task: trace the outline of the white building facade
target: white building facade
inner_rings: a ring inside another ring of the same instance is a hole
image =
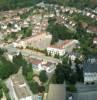
[[[95,72],[93,73],[89,72],[85,72],[84,75],[84,82],[85,84],[95,82],[97,82],[97,73]]]
[[[89,60],[85,62],[83,66],[83,69],[84,81],[85,84],[89,84],[97,82],[97,60],[95,59],[87,59]]]
[[[75,47],[76,49],[76,46],[79,42],[76,40],[66,40],[61,43],[49,46],[48,48],[47,46],[47,50],[48,54],[51,54],[53,56],[57,54],[57,55],[61,56],[65,55],[66,52],[71,52]]]

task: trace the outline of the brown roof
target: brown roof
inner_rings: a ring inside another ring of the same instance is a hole
[[[63,49],[65,45],[69,44],[69,43],[73,41],[71,40],[64,40],[66,41],[61,41],[61,42],[54,45],[49,46],[53,48]]]
[[[48,62],[44,64],[41,64],[45,66],[48,67],[54,64],[55,63]]]
[[[31,63],[35,65],[39,65],[38,64],[42,63],[42,60],[37,59],[33,58],[30,59],[30,63]]]
[[[97,37],[94,37],[93,41],[97,41]]]
[[[97,33],[97,27],[95,26],[89,26],[88,29],[89,30],[95,33]]]
[[[81,22],[81,25],[83,28],[87,28],[88,27],[88,23],[84,22]]]
[[[64,19],[61,17],[56,17],[57,19],[57,23],[61,23],[60,24],[64,22]]]

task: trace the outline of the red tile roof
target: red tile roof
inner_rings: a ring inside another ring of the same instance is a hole
[[[35,65],[39,65],[38,64],[42,63],[42,60],[31,58],[30,60],[30,64],[31,63]]]
[[[72,40],[66,40],[62,42],[62,43],[49,46],[50,47],[54,48],[63,49],[65,45],[70,44],[68,43],[72,42]]]
[[[49,62],[46,63],[41,65],[43,65],[47,67],[51,66],[53,63]]]

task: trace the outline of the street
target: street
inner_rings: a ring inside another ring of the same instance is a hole
[[[12,45],[14,44],[8,44],[10,45],[6,45],[4,48],[8,50],[8,52],[19,52],[20,51],[24,57],[32,57],[41,59],[52,62],[57,64],[58,62],[59,64],[60,60],[52,57],[49,57],[45,56],[45,54],[38,52],[26,49],[22,49],[16,48]]]

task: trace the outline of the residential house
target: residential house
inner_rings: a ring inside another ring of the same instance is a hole
[[[41,70],[41,65],[43,61],[44,60],[33,58],[29,58],[29,62],[32,64],[32,68],[37,70]]]
[[[47,99],[45,100],[66,100],[66,86],[63,84],[50,84],[49,89],[47,96]]]
[[[68,57],[72,60],[70,61],[75,61],[76,57],[77,58],[81,59],[82,57],[83,56],[79,53],[75,52],[70,52],[69,54],[68,52]]]
[[[11,31],[14,32],[19,32],[21,29],[21,27],[16,24],[15,25],[14,23],[13,28],[11,28]]]
[[[97,13],[97,6],[94,10],[95,13]]]
[[[42,66],[42,69],[46,71],[48,73],[49,73],[53,72],[56,68],[56,64],[51,62],[48,62],[44,61],[41,66]]]
[[[29,61],[32,65],[33,69],[39,71],[44,70],[48,73],[50,73],[55,70],[56,66],[56,64],[51,62],[46,61],[39,59],[34,58],[30,58]]]
[[[87,28],[87,32],[92,33],[93,33],[97,34],[97,27],[95,26],[88,26]]]
[[[7,29],[7,25],[3,24],[1,25],[1,29],[6,30]]]
[[[6,51],[5,56],[9,61],[13,62],[13,58],[14,56],[18,56],[20,52],[7,52]]]

